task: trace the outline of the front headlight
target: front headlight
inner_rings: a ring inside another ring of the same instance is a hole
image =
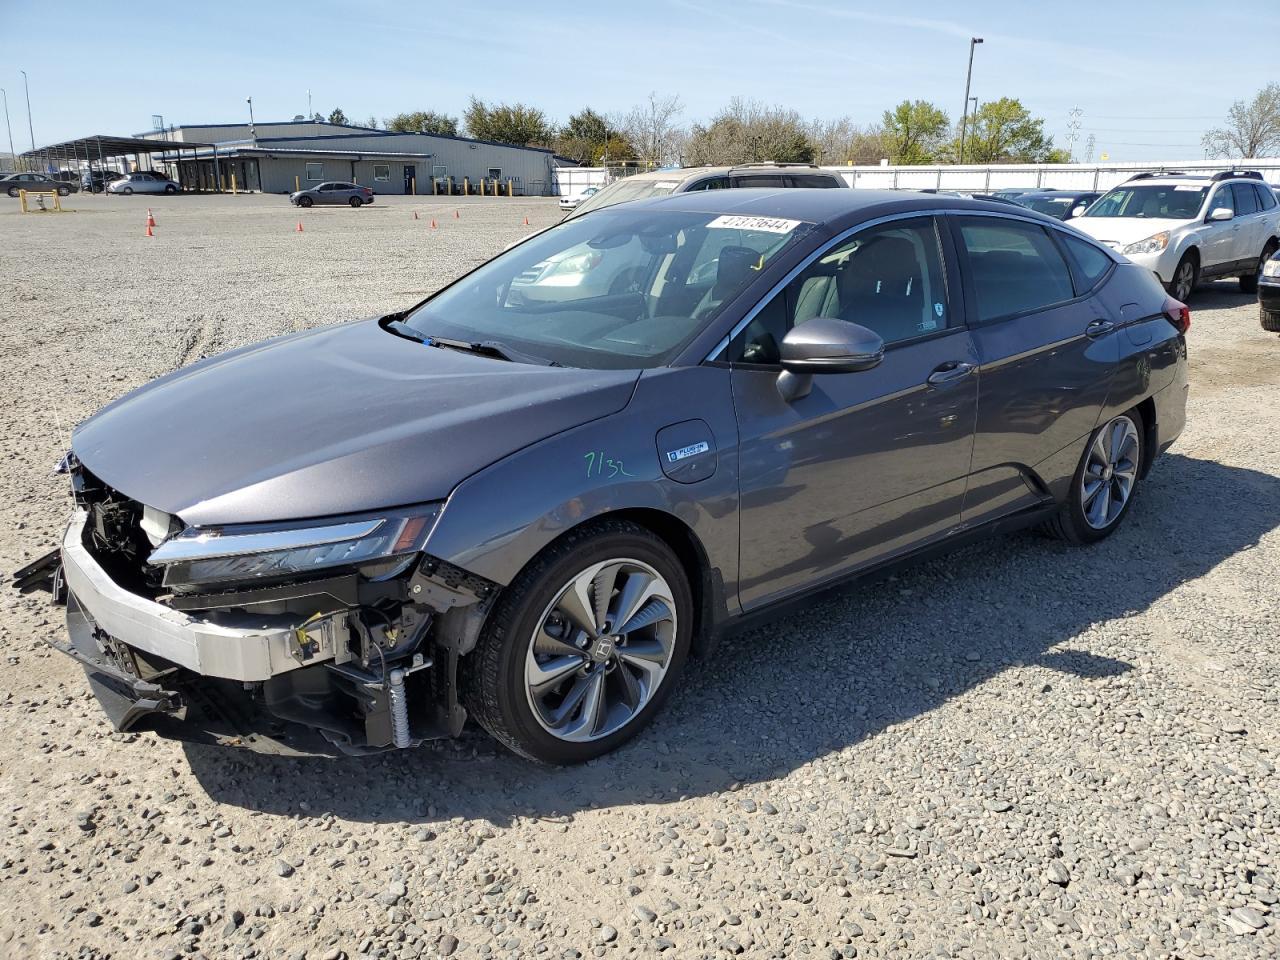
[[[441,504],[430,505],[382,514],[306,523],[189,528],[161,544],[149,557],[149,563],[164,567],[165,586],[193,587],[276,580],[356,568],[371,579],[392,576],[402,571],[423,548]]]
[[[1270,278],[1280,278],[1280,259],[1272,257],[1263,265],[1262,276]]]
[[[1125,247],[1121,252],[1125,255],[1140,255],[1157,253],[1163,251],[1168,245],[1171,235],[1167,232],[1161,232]]]

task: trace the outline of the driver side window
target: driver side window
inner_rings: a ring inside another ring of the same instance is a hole
[[[922,217],[888,223],[865,230],[828,248],[764,306],[731,344],[729,356],[734,362],[776,364],[780,359],[779,345],[791,327],[817,317],[830,317],[860,324],[878,333],[887,345],[932,333],[948,326],[947,296],[938,235],[934,218]]]
[[[1236,210],[1232,194],[1231,185],[1227,184],[1219,188],[1215,194],[1209,205],[1210,214],[1215,209],[1224,207],[1231,210],[1234,216]]]

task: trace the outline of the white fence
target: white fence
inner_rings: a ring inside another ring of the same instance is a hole
[[[601,186],[608,182],[608,171],[602,167],[556,167],[553,172],[553,178],[550,191],[552,196],[574,196],[591,186]]]
[[[1269,183],[1280,184],[1280,158],[1256,160],[1078,164],[1033,164],[902,166],[830,166],[823,168],[840,174],[850,186],[861,189],[919,189],[983,192],[1016,187],[1034,187],[1089,190],[1094,189],[1104,190],[1123,182],[1138,172],[1166,170],[1200,175],[1234,169],[1258,170]]]

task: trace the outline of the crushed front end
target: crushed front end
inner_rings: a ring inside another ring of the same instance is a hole
[[[71,477],[76,507],[60,549],[15,573],[14,586],[23,591],[44,588],[66,606],[67,639],[53,645],[82,663],[94,692],[117,730],[128,730],[144,721],[159,732],[179,739],[238,744],[266,752],[358,754],[411,746],[460,733],[466,714],[457,700],[457,658],[470,650],[498,587],[422,552],[441,504],[301,523],[192,528],[105,485],[72,456],[62,465]]]

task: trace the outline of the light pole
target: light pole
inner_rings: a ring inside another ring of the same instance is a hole
[[[32,123],[28,81],[26,71],[20,70],[24,79],[24,89],[26,98],[28,114],[29,130],[31,141],[31,148],[33,152],[36,150]]]
[[[959,164],[964,164],[964,153],[969,101],[969,93],[971,81],[974,52],[976,45],[983,43],[983,38],[977,37],[971,37],[967,73],[966,77],[965,94],[962,112],[962,120],[960,136],[959,155]]]
[[[10,165],[11,169],[16,169],[16,160],[7,104],[7,92],[0,88],[0,96],[3,96],[4,110],[9,143]]]
[[[253,112],[252,97],[250,96],[245,98],[248,105],[250,120],[249,126],[250,138],[256,142],[256,132]]]

